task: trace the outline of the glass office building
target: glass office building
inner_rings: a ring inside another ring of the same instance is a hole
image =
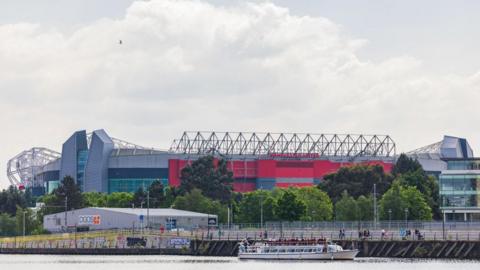
[[[443,171],[442,172],[439,178],[440,188],[441,208],[444,214],[445,220],[470,221],[480,221],[480,159],[466,159],[464,160],[447,160],[447,170]]]

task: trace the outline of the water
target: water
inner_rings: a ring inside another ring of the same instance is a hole
[[[306,270],[319,270],[326,267],[330,270],[405,270],[409,269],[422,270],[440,270],[453,269],[460,270],[480,269],[480,261],[440,260],[395,259],[369,258],[359,258],[353,261],[240,261],[236,258],[226,257],[202,257],[180,256],[61,256],[39,255],[0,255],[0,270],[104,270],[180,270],[295,270],[299,269]]]

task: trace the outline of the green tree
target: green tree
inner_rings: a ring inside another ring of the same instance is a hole
[[[374,205],[372,196],[366,196],[360,195],[362,196],[358,197],[356,201],[358,209],[358,214],[357,216],[358,220],[365,221],[369,221],[373,220],[373,209]]]
[[[275,197],[273,199],[272,193],[266,190],[256,190],[256,191],[245,193],[238,204],[238,220],[242,223],[261,223],[261,210],[263,207],[263,220],[264,222],[277,220],[277,218],[275,215],[274,210],[276,203]]]
[[[404,154],[401,154],[398,159],[392,171],[396,177],[396,179],[399,179],[402,185],[407,186],[414,186],[423,194],[425,199],[432,210],[433,216],[437,219],[441,219],[441,212],[439,206],[440,199],[439,198],[439,188],[437,179],[433,176],[430,176],[426,174],[421,165],[417,160],[411,158]]]
[[[162,183],[157,180],[152,183],[148,189],[149,193],[149,197],[150,205],[151,208],[159,208],[163,206],[165,202],[166,199],[164,187]]]
[[[73,178],[69,176],[65,176],[60,185],[53,192],[55,198],[54,205],[53,205],[58,212],[64,211],[65,209],[58,206],[64,206],[66,201],[67,210],[69,211],[73,209],[80,209],[84,207],[83,195],[82,194],[79,187],[75,182]]]
[[[428,205],[422,193],[415,188],[417,187],[408,186],[406,187],[402,185],[400,181],[396,180],[392,185],[392,186],[382,197],[379,203],[380,218],[387,221],[390,217],[389,210],[391,210],[391,216],[392,220],[404,220],[405,216],[405,209],[407,209],[407,215],[409,220],[431,220],[432,216],[431,208]]]
[[[346,191],[352,196],[356,198],[362,195],[367,196],[373,192],[374,183],[376,186],[376,190],[378,194],[382,194],[390,187],[393,177],[389,174],[385,173],[382,166],[377,165],[371,166],[358,165],[356,166],[340,168],[336,173],[330,174],[325,176],[323,181],[319,185],[320,188],[325,191],[334,202],[337,202],[341,197],[343,192]]]
[[[11,216],[15,216],[16,214],[17,206],[23,207],[21,208],[27,207],[27,201],[25,197],[25,193],[21,191],[17,188],[14,186],[9,186],[9,188],[0,192],[0,213],[6,213]]]
[[[279,219],[287,221],[293,221],[300,220],[301,217],[305,215],[306,211],[306,206],[304,202],[300,200],[292,190],[286,190],[280,198],[279,198],[275,207],[275,212]]]
[[[177,196],[171,208],[177,209],[197,212],[210,214],[219,216],[218,217],[219,222],[226,222],[227,218],[227,208],[218,201],[211,200],[211,199],[203,195],[201,191],[197,189],[193,189],[192,191],[182,196]]]
[[[226,161],[222,159],[218,161],[217,166],[215,163],[215,159],[211,156],[205,156],[193,162],[181,170],[181,183],[180,187],[181,193],[187,193],[194,189],[200,189],[204,195],[214,200],[218,200],[225,204],[230,201],[232,193],[233,173],[228,170]]]
[[[403,174],[407,172],[414,172],[418,170],[423,170],[421,165],[418,161],[411,158],[406,155],[406,154],[402,153],[398,158],[393,168],[392,169],[392,174],[395,175]]]
[[[16,235],[16,218],[9,215],[10,214],[4,213],[0,213],[0,236],[12,236]]]
[[[147,198],[147,192],[142,188],[144,187],[140,187],[134,194],[133,199],[133,204],[138,208],[143,208],[143,206],[144,204],[146,208]]]
[[[107,201],[106,205],[107,207],[120,208],[128,208],[132,207],[132,204],[134,200],[134,196],[132,193],[122,192],[115,192],[108,195],[107,196]]]
[[[87,207],[107,207],[107,203],[108,195],[104,193],[96,192],[85,192],[84,194],[83,192],[84,206]]]
[[[21,235],[23,234],[23,230],[24,222],[25,220],[25,234],[28,235],[32,234],[32,232],[40,226],[42,226],[43,221],[41,222],[37,221],[34,214],[32,210],[28,208],[24,208],[18,207],[16,215],[16,227],[17,235]],[[25,217],[24,215],[25,212]]]
[[[171,207],[175,200],[178,195],[179,197],[179,191],[176,187],[172,186],[168,186],[165,190],[165,198],[163,202],[162,207],[169,208],[167,207]]]
[[[335,207],[336,220],[341,221],[354,221],[359,219],[358,210],[358,206],[356,201],[353,197],[349,195],[347,191],[343,191],[341,198],[336,202]]]
[[[302,218],[302,220],[307,221],[326,221],[332,219],[333,210],[333,206],[332,202],[326,193],[316,187],[303,187],[301,188],[294,188],[293,190],[296,194],[299,199],[304,202],[306,206],[306,210],[305,214]]]

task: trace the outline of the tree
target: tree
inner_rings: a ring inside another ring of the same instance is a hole
[[[271,192],[266,190],[257,190],[243,195],[243,196],[238,204],[238,220],[241,220],[242,223],[261,223],[261,210],[263,207],[263,221],[273,221],[277,219],[274,212],[276,201],[273,197]]]
[[[227,216],[227,208],[218,201],[211,200],[211,199],[203,195],[201,191],[197,189],[193,189],[192,191],[182,196],[177,196],[172,206],[172,208],[197,212],[210,214],[214,214],[218,216],[218,222],[226,222]]]
[[[369,221],[373,220],[373,210],[374,206],[373,197],[371,196],[366,196],[360,195],[362,196],[358,197],[356,201],[357,205],[358,212],[357,219],[363,221]]]
[[[162,206],[167,208],[172,206],[176,198],[179,194],[179,189],[173,186],[168,186],[165,190],[165,199]]]
[[[74,209],[80,209],[84,207],[83,196],[78,185],[76,184],[74,179],[70,176],[65,176],[60,185],[54,191],[56,206],[66,205],[65,204],[66,201],[67,211]],[[66,210],[62,208],[59,212]]]
[[[434,217],[438,219],[441,218],[441,212],[439,206],[439,188],[437,179],[433,176],[430,176],[426,174],[421,165],[417,160],[411,158],[404,154],[401,154],[398,159],[392,171],[396,177],[396,179],[399,179],[402,185],[407,186],[414,186],[423,194],[425,199],[432,210]]]
[[[104,193],[96,192],[85,192],[87,193],[83,193],[84,205],[86,207],[107,207],[108,195]]]
[[[17,206],[23,207],[21,208],[27,207],[27,201],[25,197],[25,193],[21,191],[17,188],[14,186],[9,186],[9,188],[0,192],[0,213],[6,213],[11,216],[15,216],[16,214]]]
[[[413,172],[419,170],[423,170],[421,165],[418,161],[411,158],[406,155],[406,154],[402,153],[398,158],[393,168],[392,169],[392,174],[395,175],[403,174],[407,172]]]
[[[131,207],[134,199],[134,195],[132,193],[122,192],[115,192],[108,195],[107,198],[106,206],[108,207],[119,208],[127,208]]]
[[[332,202],[326,193],[316,187],[303,187],[301,188],[294,188],[293,190],[296,194],[299,200],[303,201],[306,206],[306,210],[305,214],[302,218],[302,220],[307,221],[326,221],[332,219],[333,210],[333,206]]]
[[[140,187],[134,194],[133,197],[133,203],[135,207],[139,208],[143,208],[144,203],[146,207],[147,199],[147,194],[143,188],[144,187]]]
[[[233,173],[227,169],[227,163],[224,159],[219,160],[217,167],[215,164],[215,159],[211,156],[205,156],[195,161],[181,170],[181,182],[180,189],[182,194],[187,193],[195,189],[199,189],[206,196],[214,200],[218,200],[224,203],[228,202],[230,200],[232,193]]]
[[[415,188],[417,187],[408,186],[406,187],[402,185],[400,181],[396,180],[392,185],[392,186],[382,197],[379,203],[380,218],[387,221],[390,217],[389,211],[391,211],[391,216],[392,220],[405,220],[405,209],[407,209],[407,218],[411,220],[431,220],[432,216],[431,208],[428,205],[422,193]]]
[[[16,235],[16,218],[9,215],[10,214],[4,213],[0,213],[0,236],[12,236]]]
[[[25,221],[25,234],[28,235],[32,234],[32,232],[40,226],[41,228],[43,221],[43,219],[41,223],[36,219],[34,214],[32,210],[28,208],[24,208],[18,207],[16,215],[16,227],[17,235],[21,235],[23,234],[23,230],[24,222]],[[24,212],[25,214],[25,220],[24,218]]]
[[[162,183],[157,180],[152,183],[148,189],[149,193],[150,208],[159,208],[163,206],[166,199],[164,187]]]
[[[336,202],[335,206],[335,210],[336,220],[341,221],[353,221],[358,220],[359,217],[358,212],[358,208],[357,203],[353,197],[349,195],[347,191],[345,190],[342,194],[341,199]]]
[[[294,192],[291,190],[286,190],[280,198],[279,198],[275,207],[275,212],[280,220],[293,221],[300,220],[301,217],[305,215],[306,211],[306,207],[305,203],[298,199]]]
[[[378,165],[371,166],[357,165],[358,166],[346,167],[342,167],[335,173],[326,175],[323,180],[319,185],[320,188],[325,191],[334,202],[337,202],[341,197],[343,192],[346,191],[352,196],[356,198],[362,195],[367,196],[373,192],[374,183],[376,186],[376,190],[378,194],[383,194],[390,186],[393,178],[390,174],[386,174],[382,166]]]

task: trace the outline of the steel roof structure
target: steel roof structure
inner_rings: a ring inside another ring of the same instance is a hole
[[[222,156],[239,155],[267,155],[278,154],[280,155],[289,154],[309,156],[313,158],[332,157],[338,157],[350,159],[354,159],[358,157],[368,157],[393,158],[396,153],[396,146],[394,141],[387,135],[364,135],[342,134],[276,133],[232,132],[196,132],[186,131],[179,139],[173,141],[170,151],[179,154],[217,154]]]
[[[41,171],[43,167],[51,162],[56,160],[60,158],[61,154],[55,151],[46,148],[38,147],[34,147],[29,150],[25,150],[8,161],[7,166],[7,176],[11,184],[16,186],[25,185],[34,186],[38,183],[35,183],[36,180],[34,176]]]

